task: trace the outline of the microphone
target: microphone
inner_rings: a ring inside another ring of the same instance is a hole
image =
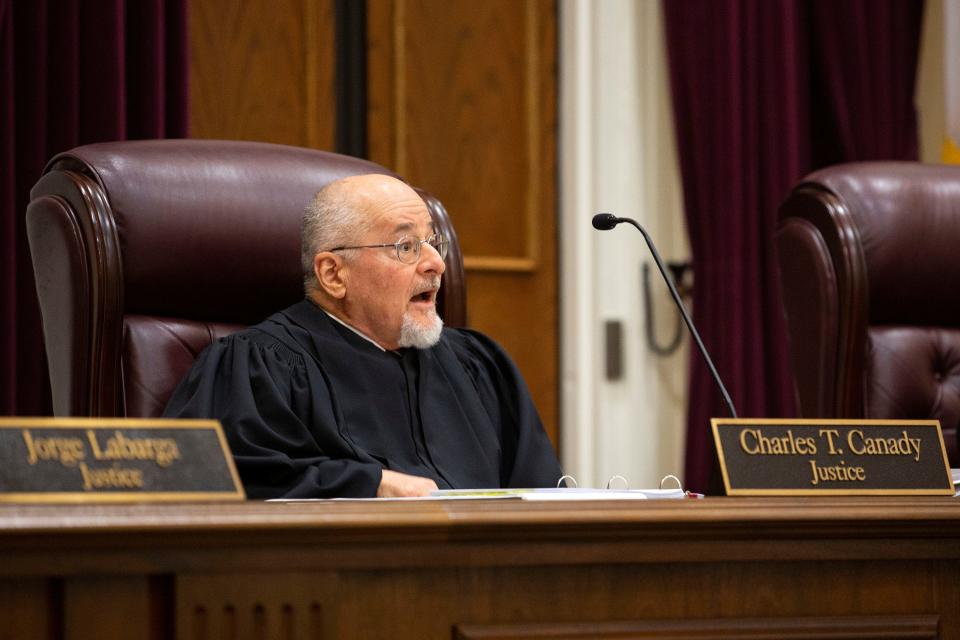
[[[598,230],[609,230],[614,228],[618,223],[625,221],[609,213],[598,213],[593,217],[592,222],[593,227]]]
[[[661,275],[669,290],[673,299],[707,366],[713,379],[720,391],[732,417],[737,418],[737,413],[733,403],[681,299],[651,238],[645,229],[637,222],[630,218],[620,218],[609,213],[597,213],[592,220],[592,224],[595,229],[603,231],[612,229],[619,224],[625,222],[631,224],[640,231],[653,257]]]

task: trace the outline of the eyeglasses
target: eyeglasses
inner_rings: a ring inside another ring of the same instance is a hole
[[[446,258],[449,242],[441,233],[435,233],[427,238],[422,240],[414,236],[403,236],[396,243],[355,246],[343,246],[330,249],[330,252],[351,249],[378,248],[395,247],[397,259],[404,264],[416,264],[420,257],[422,244],[427,243],[436,250],[442,260]]]

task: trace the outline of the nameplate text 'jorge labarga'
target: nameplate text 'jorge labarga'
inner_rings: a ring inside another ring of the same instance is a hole
[[[953,495],[954,491],[940,424],[935,420],[731,419],[713,419],[711,423],[727,495],[881,495]]]
[[[112,502],[181,501],[243,499],[244,495],[220,423],[210,420],[72,418],[0,418],[0,502]]]

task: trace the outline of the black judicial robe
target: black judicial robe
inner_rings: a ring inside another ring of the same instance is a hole
[[[502,349],[490,339],[474,331],[444,328],[439,343],[427,350],[409,349],[385,352],[336,321],[307,299],[244,331],[216,340],[201,354],[168,403],[164,417],[220,419],[249,498],[375,497],[383,469],[433,478],[440,488],[538,487],[555,486],[562,472],[519,371]]]

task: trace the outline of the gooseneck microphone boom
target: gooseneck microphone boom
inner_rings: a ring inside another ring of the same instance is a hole
[[[673,299],[707,366],[728,407],[732,418],[738,418],[737,413],[733,403],[681,299],[651,238],[645,229],[635,220],[628,218],[621,218],[608,213],[599,213],[593,217],[592,224],[595,229],[603,231],[612,229],[617,225],[624,222],[631,224],[641,233],[655,261],[660,273],[670,292]]]

